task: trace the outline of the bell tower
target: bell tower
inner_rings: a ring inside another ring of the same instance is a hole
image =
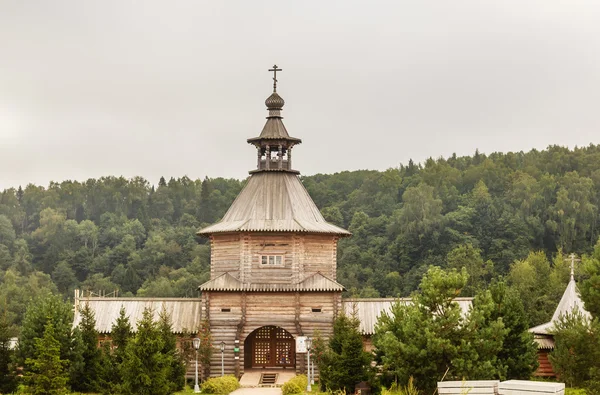
[[[257,169],[250,172],[251,174],[266,171],[272,171],[287,172],[295,174],[299,174],[299,172],[292,169],[291,152],[294,145],[302,143],[299,138],[290,137],[282,121],[281,111],[285,103],[283,99],[277,92],[277,82],[276,75],[277,71],[283,71],[275,65],[268,71],[274,71],[274,76],[273,93],[266,99],[265,104],[269,113],[266,123],[261,133],[258,137],[247,139],[248,143],[253,144],[257,149],[258,154]]]

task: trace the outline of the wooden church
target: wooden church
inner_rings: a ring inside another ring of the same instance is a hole
[[[243,189],[220,221],[199,231],[198,235],[210,238],[211,254],[210,280],[199,286],[202,298],[149,298],[87,297],[76,291],[74,327],[81,321],[79,306],[86,302],[95,313],[97,330],[105,341],[110,341],[110,329],[123,307],[134,328],[147,307],[157,316],[163,308],[171,315],[174,333],[181,334],[198,331],[201,322],[208,322],[215,348],[210,368],[210,376],[221,375],[221,354],[225,373],[240,376],[250,369],[285,369],[293,373],[306,373],[306,353],[296,353],[296,337],[301,336],[314,336],[317,331],[326,338],[332,334],[334,320],[342,311],[358,316],[366,350],[372,348],[370,337],[374,332],[377,319],[384,311],[389,312],[395,302],[410,303],[408,298],[342,299],[343,286],[336,281],[337,245],[340,238],[350,236],[349,232],[326,221],[300,181],[299,172],[292,167],[292,149],[302,141],[289,135],[281,119],[284,101],[277,92],[276,72],[281,70],[274,65],[273,92],[265,101],[269,116],[259,136],[246,140],[257,149],[256,165]],[[469,309],[472,298],[456,298],[465,315]],[[222,342],[225,348],[222,355],[218,347]]]
[[[281,112],[285,102],[277,92],[276,72],[281,70],[275,66],[270,71],[275,72],[273,92],[265,101],[268,112],[266,123],[259,136],[246,140],[257,149],[256,169],[251,170],[247,184],[237,197],[221,221],[200,230],[197,234],[209,238],[211,247],[211,279],[199,287],[202,292],[201,307],[203,319],[207,320],[215,343],[223,342],[227,345],[224,357],[225,372],[239,376],[244,370],[258,368],[285,368],[300,372],[304,370],[306,354],[296,355],[295,340],[296,336],[312,336],[317,330],[326,337],[331,333],[335,317],[341,311],[343,286],[336,282],[336,261],[337,243],[340,238],[351,235],[348,231],[326,222],[299,179],[299,172],[292,167],[292,149],[302,141],[290,136],[283,123]],[[210,368],[212,372],[221,372],[221,355],[216,352]]]

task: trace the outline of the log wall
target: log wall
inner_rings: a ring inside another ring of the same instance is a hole
[[[238,234],[227,234],[223,235],[211,236],[211,252],[210,256],[211,260],[211,279],[217,277],[226,272],[228,272],[235,277],[239,276],[242,252],[241,247],[241,236]]]
[[[548,357],[549,350],[538,350],[537,356],[539,364],[538,369],[534,372],[533,376],[544,377],[556,377],[556,373],[555,373]]]
[[[225,341],[226,349],[223,355],[225,373],[240,376],[244,369],[244,341],[255,330],[263,326],[272,325],[282,327],[295,337],[302,335],[313,336],[317,331],[327,338],[332,334],[334,317],[341,311],[341,293],[337,292],[203,292],[202,318],[208,319],[215,349],[211,363],[211,376],[221,375],[221,360],[220,343]],[[211,279],[227,272],[247,284],[295,284],[317,271],[335,280],[338,236],[292,233],[248,233],[211,235]],[[260,259],[264,256],[282,256],[281,265],[264,265]],[[296,371],[304,372],[306,354],[298,354],[296,360]],[[233,348],[239,346],[239,353],[234,353]]]
[[[215,278],[226,272],[246,283],[275,283],[286,284],[297,283],[312,273],[319,272],[333,279],[336,277],[337,245],[338,237],[330,235],[311,235],[287,233],[272,234],[266,233],[245,233],[243,234],[227,234],[211,236],[211,278]],[[271,255],[282,256],[282,265],[265,265],[260,261],[263,255]]]
[[[318,331],[325,339],[332,335],[334,318],[340,309],[341,294],[336,292],[249,292],[245,293],[237,292],[205,292],[203,298],[207,301],[206,306],[215,352],[211,361],[211,376],[217,376],[221,374],[221,354],[219,350],[219,345],[222,341],[226,343],[226,349],[223,355],[225,374],[233,374],[240,377],[244,370],[245,348],[245,341],[252,332],[263,326],[272,325],[281,327],[296,337],[301,335],[313,337]],[[306,355],[299,353],[296,357],[296,372],[303,373],[306,365]],[[233,351],[236,339],[239,340],[239,354]],[[320,312],[312,311],[319,308]]]

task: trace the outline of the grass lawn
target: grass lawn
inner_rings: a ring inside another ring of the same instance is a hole
[[[183,389],[185,390],[179,391],[181,392],[176,392],[175,395],[193,394],[193,387],[185,386],[187,387]]]

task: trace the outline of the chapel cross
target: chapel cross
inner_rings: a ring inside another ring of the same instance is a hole
[[[273,82],[274,81],[273,87],[273,91],[276,92],[277,81],[276,76],[277,71],[282,71],[282,69],[278,68],[277,69],[277,65],[274,65],[273,68],[268,70],[274,72]]]
[[[565,261],[570,261],[570,266],[571,270],[570,274],[571,276],[571,280],[575,279],[574,278],[574,270],[575,262],[580,262],[581,260],[577,258],[575,254],[571,253],[568,258],[569,259],[565,259]]]

